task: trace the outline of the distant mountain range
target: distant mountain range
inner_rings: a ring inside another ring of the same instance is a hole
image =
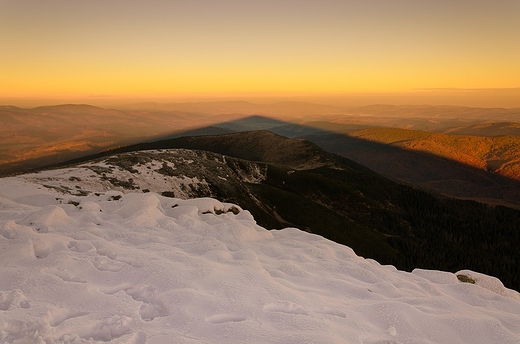
[[[238,115],[224,115],[214,116],[210,114],[190,113],[173,110],[168,112],[148,110],[122,110],[108,109],[82,104],[67,104],[63,105],[38,107],[33,109],[24,109],[12,106],[0,106],[0,174],[14,173],[65,161],[73,158],[87,155],[111,148],[152,139],[189,127],[196,123],[201,126],[236,118]]]
[[[520,136],[520,122],[485,122],[477,124],[464,127],[456,127],[445,130],[445,134],[469,135],[474,136]]]
[[[145,103],[121,106],[116,109],[108,109],[82,104],[71,104],[24,109],[12,106],[0,106],[0,176],[56,163],[123,145],[162,138],[173,135],[212,134],[247,130],[270,129],[280,125],[268,125],[256,122],[256,127],[251,127],[251,121],[238,128],[236,120],[251,117],[271,118],[285,122],[286,136],[294,135],[301,136],[309,133],[308,128],[316,127],[328,131],[344,133],[350,131],[378,127],[389,127],[484,136],[495,135],[501,131],[511,135],[518,135],[518,128],[514,122],[520,122],[520,109],[490,109],[438,106],[403,106],[377,105],[353,108],[289,101],[267,104],[255,104],[243,101],[224,102],[174,103]],[[221,126],[225,123],[230,124],[232,128]]]
[[[402,269],[410,270],[417,267],[455,271],[468,268],[498,277],[508,286],[520,290],[519,251],[520,239],[518,229],[520,222],[520,211],[500,206],[492,207],[476,202],[457,200],[434,195],[393,182],[352,161],[327,152],[306,140],[288,138],[266,131],[252,131],[212,136],[183,137],[129,146],[101,154],[66,166],[65,179],[61,178],[59,170],[42,184],[66,193],[81,194],[92,192],[89,186],[102,184],[107,190],[152,191],[176,197],[213,197],[225,202],[235,203],[250,211],[261,226],[274,229],[291,226],[315,233],[351,247],[359,254]],[[87,169],[90,173],[76,173],[70,171],[77,168]]]

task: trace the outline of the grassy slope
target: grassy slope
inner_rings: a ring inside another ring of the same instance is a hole
[[[434,155],[449,159],[484,170],[488,170],[510,178],[520,180],[520,137],[506,136],[486,137],[459,135],[451,135],[393,128],[377,128],[352,132],[348,135],[358,138],[396,146],[417,151],[430,153]]]

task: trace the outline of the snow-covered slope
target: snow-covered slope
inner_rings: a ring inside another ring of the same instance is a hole
[[[293,228],[273,232],[259,227],[247,210],[209,198],[185,200],[163,197],[153,192],[143,193],[98,190],[94,193],[63,194],[57,184],[52,188],[43,187],[36,175],[0,179],[0,343],[285,343],[520,343],[520,294],[505,288],[494,278],[469,271],[460,272],[474,280],[476,284],[462,283],[451,273],[437,271],[417,270],[410,274],[359,257],[349,248]]]
[[[211,187],[219,183],[224,184],[229,188],[238,185],[242,182],[258,182],[265,179],[266,165],[261,163],[253,163],[209,152],[183,149],[171,149],[169,150],[153,150],[124,153],[102,158],[66,168],[48,170],[22,175],[15,179],[23,183],[28,181],[40,184],[48,189],[54,189],[62,193],[73,195],[84,195],[94,192],[116,190],[124,192],[135,191],[145,192],[152,191],[159,193],[165,192],[180,198],[189,198],[195,195],[212,195]]]

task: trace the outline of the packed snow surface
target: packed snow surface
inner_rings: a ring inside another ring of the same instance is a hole
[[[248,211],[210,198],[186,200],[162,197],[155,193],[123,193],[119,191],[102,191],[85,195],[64,195],[54,188],[47,188],[24,177],[0,178],[0,343],[308,343],[520,343],[520,298],[517,292],[504,288],[498,279],[469,271],[460,271],[476,283],[461,283],[454,273],[420,270],[409,273],[357,256],[350,248],[336,244],[321,237],[292,228],[276,231],[269,231],[257,225]]]

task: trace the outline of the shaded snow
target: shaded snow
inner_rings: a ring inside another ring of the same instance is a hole
[[[17,176],[18,183],[24,183],[31,182],[39,184],[41,189],[54,190],[62,194],[81,196],[94,192],[114,190],[124,193],[133,192],[145,192],[152,191],[160,194],[166,192],[176,197],[184,199],[202,195],[208,196],[213,195],[210,186],[211,179],[216,179],[230,183],[237,182],[259,183],[266,178],[266,165],[242,161],[208,152],[182,149],[164,149],[124,153],[111,156],[72,167],[49,170]],[[205,163],[194,164],[194,159]],[[45,204],[45,200],[39,204]]]
[[[233,206],[210,198],[185,200],[163,197],[152,192],[143,194],[102,191],[85,196],[64,195],[55,189],[48,189],[26,178],[0,178],[0,343],[7,343],[319,343],[520,343],[520,294],[505,288],[497,279],[469,271],[461,272],[476,280],[476,284],[461,283],[452,273],[416,269],[410,274],[357,256],[352,250],[318,236],[292,228],[276,231],[267,231],[256,224],[250,213],[237,207],[238,215],[231,211]]]

